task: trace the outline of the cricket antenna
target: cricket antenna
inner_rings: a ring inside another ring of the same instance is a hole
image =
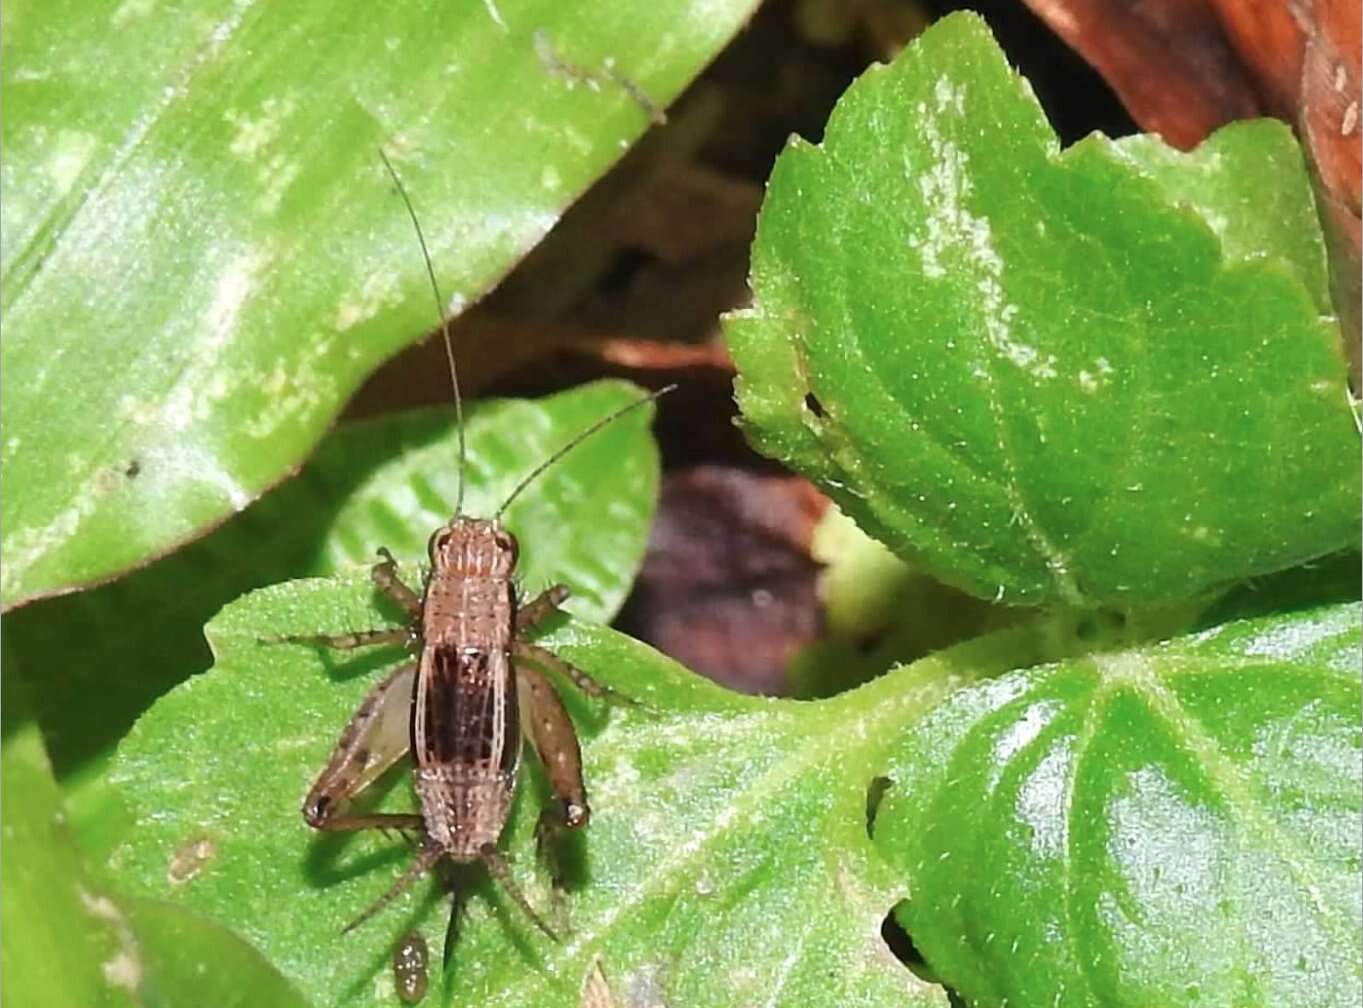
[[[414,228],[419,243],[425,266],[435,300],[453,391],[458,439],[458,485],[454,515],[458,516],[462,511],[466,463],[466,450],[462,400],[444,300],[441,294],[429,251],[417,214],[400,178],[383,149],[379,148],[378,153],[392,180],[405,206]]]
[[[657,400],[662,396],[675,390],[679,386],[671,384],[617,409],[594,423],[555,452],[533,470],[519,483],[494,514],[493,521],[498,521],[502,515],[519,494],[525,490],[536,478],[584,441],[625,414],[639,407]]]

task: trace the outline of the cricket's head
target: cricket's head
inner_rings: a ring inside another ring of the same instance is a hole
[[[507,578],[513,574],[518,558],[519,547],[516,538],[495,520],[457,516],[451,522],[436,529],[429,541],[428,548],[432,571],[465,576]]]

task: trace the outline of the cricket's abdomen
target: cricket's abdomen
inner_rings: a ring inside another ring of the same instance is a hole
[[[514,788],[515,776],[482,768],[448,764],[443,766],[417,769],[414,776],[416,790],[421,799],[423,819],[429,841],[440,846],[448,856],[458,861],[476,861],[485,848],[498,842],[508,816]]]
[[[455,860],[473,860],[485,846],[497,843],[509,812],[522,744],[517,694],[511,663],[511,646],[515,615],[514,593],[508,578],[464,576],[448,580],[434,579],[428,584],[423,615],[426,631],[413,702],[411,724],[415,781],[428,838]]]

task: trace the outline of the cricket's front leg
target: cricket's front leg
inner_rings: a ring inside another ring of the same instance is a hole
[[[417,666],[408,662],[394,670],[369,692],[341,734],[330,759],[308,793],[302,808],[302,814],[308,825],[321,830],[357,830],[371,828],[424,829],[423,818],[418,814],[380,814],[344,815],[345,805],[406,753],[410,746],[409,724],[410,706]]]
[[[531,629],[559,610],[560,605],[571,595],[567,585],[555,584],[527,603],[521,606],[517,612],[515,626],[518,633]]]
[[[419,595],[398,578],[396,562],[389,551],[382,546],[377,552],[383,559],[371,569],[371,578],[378,589],[399,605],[408,616],[414,620],[421,615],[421,601]]]
[[[409,646],[414,640],[412,627],[393,627],[334,634],[308,634],[286,635],[275,639],[282,642],[313,644],[339,650],[348,650],[373,645],[387,644]],[[396,570],[396,562],[385,547],[377,550],[383,561],[371,567],[371,577],[376,587],[400,606],[408,616],[415,620],[421,613],[421,602],[419,596],[399,579]]]
[[[505,858],[494,843],[486,843],[479,850],[478,857],[494,881],[498,883],[530,921],[551,940],[557,943],[561,940],[558,935],[535,910],[511,874]]]
[[[385,628],[334,634],[308,634],[286,635],[276,639],[280,642],[313,644],[339,650],[349,650],[370,645],[386,644],[405,645],[411,641],[411,631],[405,628]]]

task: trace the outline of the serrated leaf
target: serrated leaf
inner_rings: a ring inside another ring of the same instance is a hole
[[[1326,254],[1318,216],[1308,187],[1301,185],[1302,156],[1297,145],[1284,141],[1282,122],[1275,120],[1245,121],[1212,134],[1192,152],[1180,152],[1148,133],[1113,140],[1114,153],[1128,156],[1131,168],[1163,189],[1174,206],[1186,206],[1214,231],[1228,262],[1269,258],[1301,279],[1320,315],[1332,315]]]
[[[1351,546],[1358,539],[1359,452],[1334,320],[1320,316],[1319,238],[1309,227],[1307,182],[1288,129],[1268,124],[1229,127],[1202,153],[1175,155],[1149,140],[1115,143],[1095,134],[1063,152],[1027,87],[1012,74],[982,22],[964,13],[943,19],[889,66],[873,68],[841,99],[819,148],[797,141],[776,163],[754,246],[754,308],[728,319],[741,405],[753,442],[816,480],[863,527],[930,574],[978,596],[1015,604],[1058,602],[1077,607],[1164,605]],[[1285,227],[1220,223],[1248,207],[1284,212]],[[1239,171],[1255,154],[1274,170]]]
[[[639,703],[603,711],[571,693],[567,699],[581,731],[594,820],[568,850],[570,936],[560,947],[547,944],[487,882],[476,881],[458,939],[445,1004],[525,1007],[573,1003],[589,973],[599,966],[621,1002],[658,1000],[701,1008],[757,1000],[774,1005],[944,1005],[941,992],[916,980],[892,957],[880,938],[880,923],[904,890],[871,853],[866,827],[867,794],[898,734],[954,685],[1072,647],[1039,628],[1024,628],[951,650],[833,701],[802,703],[742,697],[703,681],[642,645],[603,629],[571,623],[542,643]],[[447,910],[430,885],[410,893],[375,921],[342,940],[338,930],[387,887],[410,855],[405,845],[375,835],[315,837],[303,826],[298,805],[343,726],[383,664],[401,660],[391,650],[350,658],[323,657],[313,648],[258,643],[285,632],[363,628],[375,619],[372,588],[361,571],[329,581],[300,581],[265,589],[231,604],[209,627],[217,665],[161,698],[120,747],[115,766],[119,792],[137,818],[110,862],[118,878],[141,893],[180,902],[242,933],[319,1004],[382,1004],[390,993],[387,964],[393,943],[411,926],[421,927],[432,949],[440,949]],[[517,876],[537,906],[551,905],[532,836],[542,800],[537,776],[523,781],[505,842]],[[187,885],[169,886],[166,867],[187,845],[209,840],[215,855]],[[414,801],[405,774],[395,777],[378,807],[411,809]]]
[[[892,760],[893,783],[876,819],[875,843],[905,874],[914,896],[899,916],[932,968],[972,1005],[1135,1006],[1301,1005],[1316,1008],[1356,1004],[1363,973],[1358,950],[1363,924],[1357,881],[1363,858],[1363,763],[1360,759],[1359,606],[1354,604],[1231,624],[1174,641],[1038,667],[958,692],[906,735]]]
[[[649,125],[658,105],[666,105],[748,18],[753,0],[729,0],[699,8],[680,2],[581,6],[542,0],[467,0],[434,8],[420,0],[375,4],[302,0],[285,5],[218,0],[181,4],[18,0],[4,10],[4,125],[3,360],[4,568],[0,586],[5,606],[110,578],[200,534],[296,468],[365,374],[431,325],[430,295],[411,227],[375,151],[388,148],[417,204],[453,312],[483,293],[547,232],[564,209]]]
[[[35,705],[83,839],[94,849],[104,849],[104,835],[120,821],[101,775],[111,748],[155,698],[211,662],[201,625],[233,597],[272,581],[326,573],[375,560],[379,545],[412,562],[424,556],[427,537],[452,512],[458,491],[458,440],[451,409],[431,409],[349,424],[328,437],[301,474],[201,541],[117,583],[71,597],[49,600],[4,617],[5,667],[42,685]],[[508,510],[507,525],[522,538],[522,576],[528,591],[562,580],[576,589],[566,608],[589,619],[609,620],[622,603],[642,558],[658,491],[658,455],[649,431],[650,407],[625,415],[575,449],[536,479]],[[597,420],[644,394],[631,384],[608,380],[533,401],[483,401],[469,409],[466,430],[468,457],[466,510],[490,516],[520,479]]]

